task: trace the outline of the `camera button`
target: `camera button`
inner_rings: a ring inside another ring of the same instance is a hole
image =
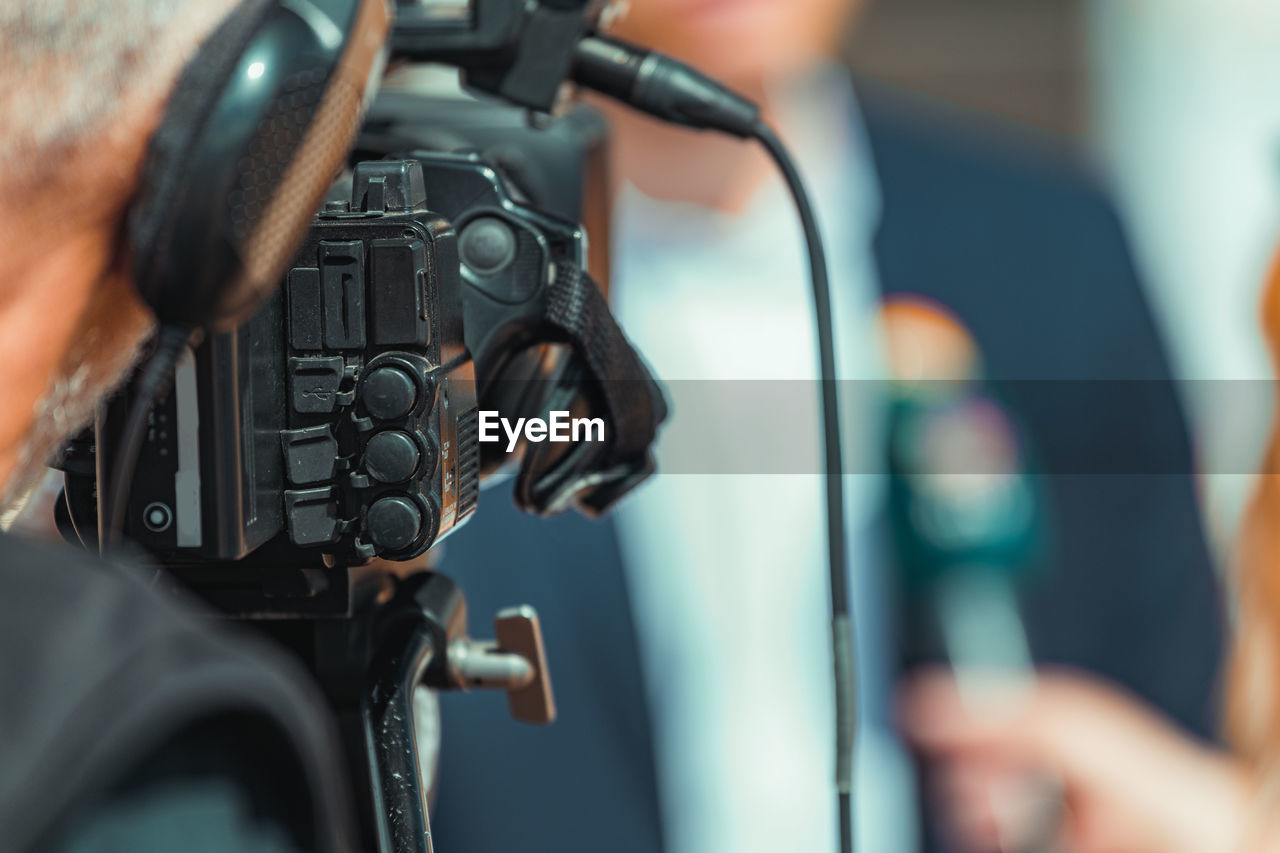
[[[361,399],[365,408],[373,417],[383,420],[389,420],[402,417],[411,411],[416,401],[417,390],[413,379],[404,371],[392,366],[384,366],[375,369],[366,377],[361,390]]]
[[[173,513],[169,506],[162,502],[154,502],[147,505],[144,509],[142,517],[144,526],[151,532],[158,533],[168,530],[173,520]]]
[[[366,446],[364,456],[364,466],[370,477],[382,483],[398,483],[410,479],[418,465],[420,455],[418,446],[411,436],[404,432],[396,430],[379,432],[371,438]]]
[[[409,499],[402,497],[384,497],[374,502],[367,512],[365,527],[370,540],[381,552],[398,551],[403,550],[413,543],[419,534],[422,523],[422,514],[416,505]]]
[[[487,216],[475,219],[463,228],[458,240],[458,247],[461,260],[476,273],[482,275],[494,275],[506,269],[515,260],[517,253],[517,237],[511,227],[497,217]]]

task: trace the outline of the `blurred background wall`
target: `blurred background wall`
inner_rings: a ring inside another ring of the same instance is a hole
[[[1228,549],[1257,464],[1271,408],[1270,369],[1256,314],[1260,285],[1280,239],[1280,0],[874,0],[849,44],[848,60],[856,70],[901,86],[1043,129],[1094,157],[1110,184],[1128,228],[1170,350],[1197,433],[1206,514],[1218,543]]]
[[[848,49],[848,60],[856,70],[901,86],[1028,123],[1062,135],[1078,138],[1087,129],[1087,97],[1084,4],[1079,0],[868,0],[868,9],[856,29]]]

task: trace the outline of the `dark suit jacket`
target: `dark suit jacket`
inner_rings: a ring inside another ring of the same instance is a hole
[[[1052,564],[1026,608],[1032,643],[1041,659],[1091,670],[1126,685],[1199,735],[1213,733],[1215,671],[1221,649],[1220,604],[1193,492],[1190,445],[1164,353],[1113,207],[1085,172],[1036,142],[989,136],[960,120],[861,85],[859,93],[884,201],[882,224],[874,245],[883,290],[924,295],[950,307],[972,331],[984,356],[986,371],[1026,428],[1044,466],[1056,534]],[[501,606],[527,601],[541,612],[561,719],[547,731],[508,722],[502,696],[445,696],[440,795],[432,820],[440,853],[467,851],[656,851],[662,849],[651,741],[625,581],[611,525],[570,516],[545,522],[517,515],[502,493],[488,493],[471,524],[446,543],[445,568],[464,586],[475,624]]]

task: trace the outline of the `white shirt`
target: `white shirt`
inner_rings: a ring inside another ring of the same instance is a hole
[[[612,296],[619,322],[666,384],[672,413],[658,444],[659,474],[620,506],[617,518],[649,696],[668,853],[836,850],[832,697],[823,487],[811,291],[797,216],[780,177],[763,185],[741,215],[729,216],[690,204],[661,202],[625,186],[614,211]],[[884,482],[879,472],[881,411],[873,382],[882,376],[874,326],[879,299],[871,241],[878,214],[878,193],[848,74],[825,68],[778,95],[780,121],[815,201],[831,264],[840,379],[843,400],[846,478],[855,618],[859,637],[858,850],[878,852],[915,849],[908,766],[884,732],[887,650],[875,617],[879,610],[869,534]]]

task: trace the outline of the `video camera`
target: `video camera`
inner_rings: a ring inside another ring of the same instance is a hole
[[[548,723],[555,714],[536,615],[524,606],[497,614],[494,642],[468,639],[464,598],[452,581],[413,562],[476,511],[482,478],[513,467],[516,503],[530,511],[548,515],[574,505],[591,514],[604,511],[654,470],[650,445],[666,412],[660,390],[618,327],[586,266],[586,235],[575,221],[541,209],[481,151],[381,150],[384,159],[366,159],[387,142],[368,138],[320,210],[277,291],[257,314],[234,331],[211,336],[179,363],[171,390],[152,410],[128,497],[125,534],[174,580],[234,618],[247,619],[291,648],[311,667],[339,713],[362,720],[376,760],[364,770],[371,791],[389,787],[366,820],[371,838],[390,807],[418,812],[423,832],[407,831],[395,849],[416,850],[428,824],[421,789],[433,784],[396,745],[413,744],[414,694],[421,683],[437,688],[495,687],[508,690],[514,717]],[[97,541],[99,485],[112,475],[114,438],[135,391],[127,387],[66,453],[64,518],[85,547]],[[480,443],[480,410],[529,419],[561,411],[604,422],[603,433],[569,443]],[[578,163],[597,140],[570,133],[554,149]],[[365,763],[364,743],[349,749],[353,764]],[[387,724],[399,724],[401,736],[386,739]],[[417,99],[415,107],[431,115],[434,104]],[[558,133],[525,126],[521,134]]]
[[[600,292],[586,273],[586,236],[575,220],[539,209],[530,196],[549,195],[537,163],[523,163],[520,187],[460,136],[463,150],[441,151],[437,138],[451,131],[447,117],[424,133],[364,144],[320,212],[279,289],[259,313],[233,331],[213,336],[176,370],[172,392],[151,412],[122,515],[124,534],[177,572],[224,563],[231,576],[243,565],[352,567],[376,558],[404,561],[420,555],[475,511],[481,476],[519,458],[515,498],[523,509],[548,515],[574,505],[592,514],[604,511],[653,470],[649,447],[666,412],[657,386],[611,317]],[[550,111],[560,86],[577,67],[600,65],[577,56],[600,16],[601,5],[587,0],[435,2],[400,0],[392,43],[395,56],[447,62],[463,68],[467,85],[527,109]],[[74,442],[67,453],[66,520],[82,543],[106,540],[99,527],[120,515],[118,506],[98,513],[118,460],[112,458],[137,389],[129,388],[101,414],[93,434]],[[515,455],[480,446],[479,409],[526,420],[561,411],[605,426],[595,442],[523,443]]]
[[[260,312],[236,331],[211,337],[177,371],[173,391],[154,410],[130,493],[125,533],[169,567],[256,559],[259,551],[274,565],[354,565],[376,558],[403,561],[417,557],[466,519],[476,507],[481,477],[506,462],[505,445],[482,449],[478,432],[479,408],[519,418],[564,411],[602,420],[605,434],[566,447],[524,445],[515,489],[520,506],[545,515],[575,504],[592,513],[603,511],[654,469],[648,447],[664,414],[661,394],[608,312],[603,297],[585,271],[585,237],[579,225],[520,203],[494,167],[479,154],[419,151],[400,159],[358,162],[344,184],[348,199],[328,201],[316,218],[280,288]],[[98,477],[113,461],[81,441],[68,457],[67,502],[76,531],[96,530],[93,458]],[[96,432],[109,435],[128,404],[128,394],[107,407]]]

